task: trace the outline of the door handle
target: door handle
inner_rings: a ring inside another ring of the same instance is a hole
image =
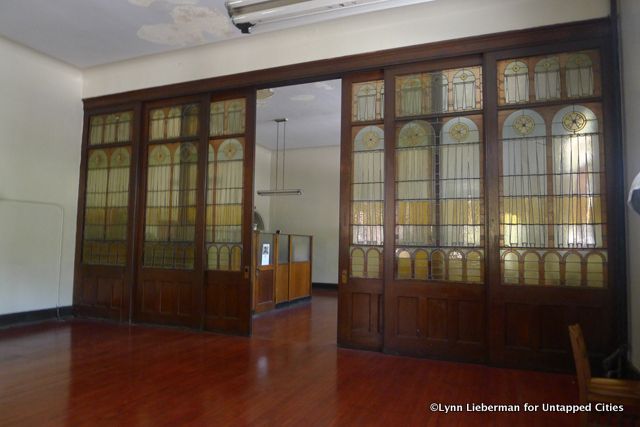
[[[249,266],[245,266],[244,269],[244,277],[245,279],[249,279],[250,268]]]
[[[343,269],[341,275],[341,283],[343,284],[347,284],[348,278],[347,270],[345,269]]]

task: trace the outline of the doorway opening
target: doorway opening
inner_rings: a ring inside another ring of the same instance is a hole
[[[262,89],[257,92],[254,190],[253,281],[253,336],[291,341],[306,340],[336,342],[337,320],[337,295],[339,250],[341,108],[341,79]]]

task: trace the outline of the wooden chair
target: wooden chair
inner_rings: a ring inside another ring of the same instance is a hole
[[[569,332],[576,369],[577,379],[579,391],[579,404],[596,403],[610,403],[624,406],[624,413],[640,411],[640,381],[604,378],[592,378],[588,355],[584,339],[581,328],[579,324],[569,325]],[[586,426],[588,419],[588,413],[581,413],[581,425]]]

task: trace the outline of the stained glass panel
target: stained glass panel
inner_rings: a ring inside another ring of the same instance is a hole
[[[130,147],[95,149],[89,151],[87,165],[87,179],[85,197],[85,209],[83,251],[83,260],[84,264],[109,265],[125,265],[127,252],[128,204],[129,197],[130,155]]]
[[[155,144],[148,148],[147,189],[146,199],[144,256],[143,265],[149,267],[183,269],[193,269],[195,252],[194,247],[196,212],[197,174],[197,161],[198,157],[197,146],[191,143]]]

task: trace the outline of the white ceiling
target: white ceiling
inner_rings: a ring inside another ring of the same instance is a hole
[[[263,101],[258,101],[256,122],[256,143],[272,150],[276,150],[276,126],[274,119],[287,118],[286,129],[286,149],[304,148],[340,145],[341,105],[341,80],[334,80],[274,88],[274,95]],[[282,149],[282,133],[280,138],[280,149]]]
[[[85,68],[132,58],[241,37],[256,37],[261,33],[334,18],[367,12],[366,6],[319,14],[303,18],[256,26],[252,31],[253,35],[244,35],[231,23],[224,4],[225,0],[0,0],[0,35],[21,44],[75,66]],[[393,7],[425,0],[393,0]]]

